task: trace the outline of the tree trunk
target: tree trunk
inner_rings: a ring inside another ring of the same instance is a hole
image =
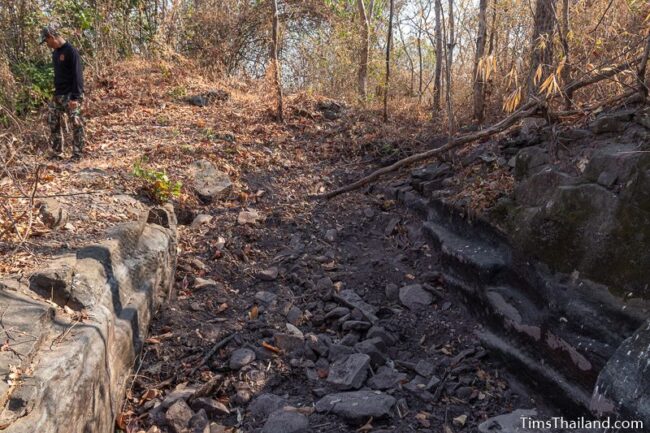
[[[496,21],[497,15],[497,0],[494,0],[492,8],[492,16],[490,28],[490,35],[488,51],[488,56],[493,56],[495,51],[498,44],[497,33],[497,25]],[[487,81],[484,86],[483,91],[483,100],[484,102],[490,99],[491,94],[493,86],[493,82],[496,71],[493,71],[492,75]],[[485,117],[485,108],[483,111]]]
[[[358,91],[360,99],[365,102],[367,98],[367,80],[368,74],[369,52],[370,37],[368,16],[365,9],[364,0],[356,0],[360,18],[360,24],[361,46],[359,57],[358,82]]]
[[[563,0],[563,10],[561,28],[561,40],[565,64],[561,76],[563,85],[567,85],[570,80],[571,71],[570,54],[568,38],[569,30],[569,0]],[[572,92],[567,92],[565,95],[565,107],[568,111],[573,105],[573,96]]]
[[[641,61],[639,64],[637,72],[638,90],[641,99],[644,103],[647,99],[648,95],[648,83],[646,79],[647,64],[650,56],[650,34],[649,32],[644,50]]]
[[[414,93],[415,79],[415,66],[412,58],[410,54],[403,34],[402,27],[398,14],[397,20],[398,24],[397,28],[399,32],[402,43],[403,49],[409,63],[410,71],[410,87],[409,96],[413,96],[415,92]]]
[[[419,71],[418,100],[420,104],[421,102],[423,91],[423,61],[421,41],[421,33],[418,29],[417,44],[419,63]]]
[[[454,4],[453,0],[449,0],[449,9],[448,13],[449,25],[449,34],[446,67],[446,92],[447,100],[448,122],[449,134],[451,137],[454,133],[455,127],[452,99],[452,75],[451,71],[453,62],[453,53],[455,45],[455,32],[454,11],[453,13]]]
[[[390,71],[390,54],[392,42],[392,26],[394,10],[394,0],[390,0],[389,20],[388,25],[388,31],[386,49],[386,71],[384,91],[383,118],[384,122],[388,122],[388,97],[389,93]]]
[[[272,37],[271,56],[274,78],[274,83],[276,87],[277,97],[277,112],[276,117],[278,122],[284,122],[283,115],[283,98],[281,80],[280,64],[278,57],[279,23],[279,17],[277,0],[271,0],[273,13],[272,30]]]
[[[442,55],[443,51],[442,36],[441,13],[441,0],[434,0],[435,16],[435,49],[436,61],[434,75],[434,82],[433,113],[434,118],[440,110],[441,106],[442,71]]]
[[[556,22],[555,12],[557,0],[537,0],[534,21],[534,29],[532,39],[530,70],[528,82],[528,94],[534,94],[536,86],[534,80],[535,75],[539,66],[542,65],[543,71],[542,80],[547,76],[553,58],[552,37]]]
[[[488,0],[480,0],[479,7],[479,12],[478,31],[476,43],[476,50],[474,64],[474,93],[473,97],[474,101],[474,118],[480,125],[484,119],[484,89],[485,83],[483,77],[486,75],[479,70],[479,64],[485,53],[486,40],[487,36],[487,27],[486,16]]]

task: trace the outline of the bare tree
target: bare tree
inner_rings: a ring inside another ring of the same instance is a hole
[[[392,37],[394,6],[394,0],[390,0],[389,18],[388,27],[388,31],[386,49],[386,70],[384,92],[383,117],[384,122],[388,122],[388,96],[389,92],[390,72],[390,54],[392,42]]]
[[[364,103],[367,98],[367,86],[368,70],[369,56],[370,34],[370,27],[368,15],[365,7],[364,0],[357,0],[357,4],[360,20],[361,47],[359,56],[358,87],[359,96]]]
[[[408,46],[404,37],[401,22],[399,16],[399,10],[397,13],[397,24],[398,22],[397,28],[399,32],[401,43],[402,41],[403,50],[406,56],[410,69],[410,84],[409,95],[413,96],[414,92],[415,68],[413,60],[409,52]]]
[[[417,47],[419,63],[419,80],[418,89],[419,101],[421,102],[422,95],[423,91],[423,64],[422,47],[422,43],[421,32],[420,27],[418,27],[417,40]]]
[[[434,0],[435,16],[435,52],[436,60],[434,76],[434,94],[433,101],[434,117],[440,111],[441,105],[442,71],[442,56],[443,52],[442,33],[442,16],[441,18],[442,11],[441,0]]]
[[[485,52],[487,33],[487,23],[486,16],[488,0],[479,0],[478,32],[476,42],[476,48],[473,77],[474,81],[473,95],[474,105],[474,118],[479,124],[483,122],[484,118],[484,89],[485,85],[483,77],[484,76],[479,69],[481,59],[483,59]]]
[[[448,23],[449,21],[449,35],[447,47],[446,76],[446,93],[448,117],[448,131],[450,136],[454,134],[455,127],[452,98],[452,75],[451,73],[453,61],[453,53],[455,45],[455,31],[454,8],[454,0],[449,0]]]
[[[279,17],[277,0],[271,0],[273,13],[272,32],[271,59],[274,70],[274,79],[277,95],[277,119],[280,123],[284,121],[283,114],[283,99],[281,79],[280,65],[278,57],[279,31]]]

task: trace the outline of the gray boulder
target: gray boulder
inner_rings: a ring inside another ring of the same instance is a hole
[[[190,433],[211,433],[210,431],[209,420],[205,411],[204,410],[200,410],[190,419],[189,424]]]
[[[648,321],[631,336],[622,343],[600,373],[593,393],[590,405],[593,412],[602,417],[610,417],[614,419],[634,420],[643,421],[644,426],[650,425],[650,395],[648,391],[650,387],[650,363],[648,359],[648,347],[650,347],[650,321]]]
[[[189,424],[190,420],[195,415],[184,399],[180,399],[170,406],[165,415],[165,421],[166,423],[174,433],[184,433]]]
[[[273,303],[276,299],[277,295],[271,292],[265,291],[258,291],[255,295],[255,299],[257,300],[264,305],[269,305]]]
[[[538,146],[531,146],[523,149],[516,155],[514,174],[517,179],[521,179],[529,176],[533,174],[551,161],[546,150]]]
[[[56,199],[42,199],[37,204],[42,222],[51,229],[55,229],[63,227],[68,221],[69,216],[67,211]]]
[[[634,116],[634,110],[626,110],[619,112],[604,114],[595,119],[589,126],[591,130],[594,134],[615,133],[624,131]]]
[[[76,322],[68,314],[52,309],[50,292],[41,298],[35,293],[28,294],[23,281],[19,291],[4,288],[12,287],[10,282],[0,283],[0,308],[4,329],[0,329],[0,341],[11,340],[13,351],[0,351],[0,375],[5,379],[10,372],[8,366],[13,365],[31,373],[22,377],[19,386],[14,389],[3,379],[0,383],[0,401],[5,402],[0,410],[0,424],[4,428],[3,433],[57,433],[64,427],[69,432],[87,431],[100,432],[113,431],[115,424],[115,405],[125,397],[125,378],[129,375],[145,340],[153,314],[172,294],[177,249],[175,217],[172,206],[156,209],[166,215],[162,225],[148,223],[151,212],[139,221],[120,225],[108,231],[110,238],[97,244],[79,249],[64,258],[75,275],[69,285],[69,293],[83,305],[91,319],[86,326],[75,326],[73,332],[67,332]],[[59,341],[63,334],[66,341]]]
[[[240,348],[233,351],[230,357],[229,363],[229,367],[233,370],[238,370],[256,360],[256,355],[254,351],[250,349],[244,348]]]
[[[198,214],[193,220],[190,226],[195,229],[207,224],[209,224],[213,219],[214,218],[210,215],[206,214]]]
[[[209,203],[217,199],[223,198],[229,194],[232,189],[232,183],[228,175],[218,170],[210,161],[204,160],[199,160],[192,165],[191,172],[193,179],[194,187],[200,199],[205,202]]]

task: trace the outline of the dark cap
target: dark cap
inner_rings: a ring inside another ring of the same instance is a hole
[[[49,36],[55,37],[59,35],[58,30],[58,29],[55,24],[50,24],[50,25],[43,27],[41,31],[40,40],[40,44],[43,44]]]

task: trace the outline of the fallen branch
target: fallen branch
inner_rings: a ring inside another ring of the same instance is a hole
[[[612,77],[622,72],[632,71],[635,67],[643,62],[644,58],[643,56],[639,56],[631,61],[627,61],[609,68],[603,68],[604,70],[586,78],[581,80],[575,81],[567,85],[563,90],[563,94],[567,93],[572,94],[577,90],[599,82]]]
[[[550,112],[551,115],[557,117],[566,117],[580,115],[586,116],[587,115],[605,107],[610,107],[614,104],[622,100],[626,100],[631,97],[637,94],[637,90],[632,90],[615,96],[606,100],[606,101],[597,103],[590,106],[572,110],[564,111],[558,111]]]
[[[27,225],[22,235],[16,222],[13,223],[17,236],[18,234],[19,242],[10,254],[11,255],[15,254],[23,245],[29,237],[33,223],[33,211],[35,200],[35,196],[38,188],[40,172],[43,166],[39,165],[36,170],[35,175],[34,182],[31,193],[29,199],[28,207],[23,216],[26,214],[28,216],[28,220]],[[1,234],[4,235],[4,232]]]
[[[539,101],[530,101],[515,112],[500,122],[486,129],[470,134],[462,135],[451,139],[443,146],[420,153],[412,155],[393,164],[375,171],[369,175],[351,184],[333,191],[321,195],[317,195],[316,198],[324,198],[329,199],[341,194],[355,190],[377,179],[383,175],[394,171],[410,164],[437,156],[461,145],[465,144],[494,135],[507,129],[523,118],[528,117],[536,113],[540,107]]]
[[[66,193],[43,195],[36,195],[32,198],[38,199],[49,198],[68,197],[86,195],[91,195],[105,193],[114,193],[117,191],[109,190],[94,190],[96,191],[91,191],[72,193]],[[7,199],[21,199],[28,198],[31,196],[25,195],[16,195],[10,196],[8,195],[0,194],[0,198]]]
[[[191,370],[189,376],[191,376],[200,368],[207,363],[212,356],[222,347],[231,341],[238,333],[232,333],[226,337],[216,343],[209,352],[205,355],[201,361],[195,368]]]

